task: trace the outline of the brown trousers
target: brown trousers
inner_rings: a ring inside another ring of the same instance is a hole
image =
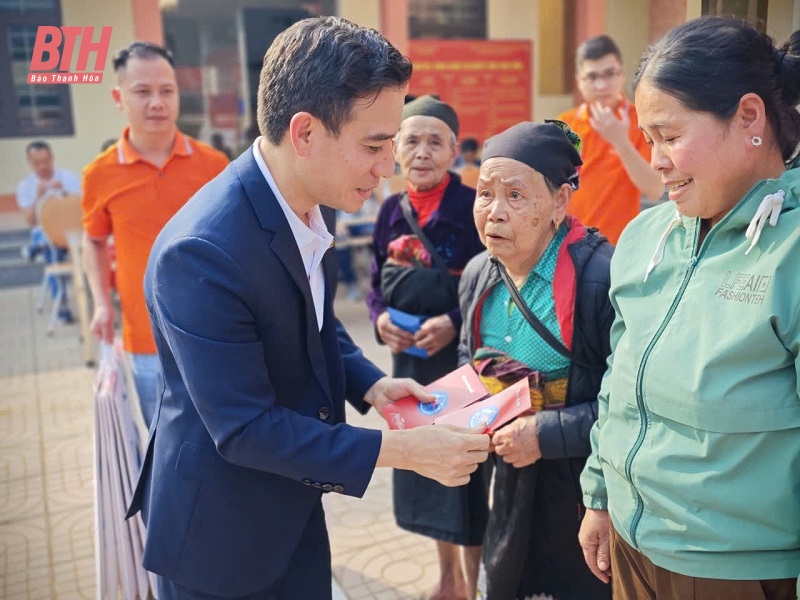
[[[610,536],[610,546],[613,596],[614,600],[797,600],[796,579],[758,580],[722,580],[690,577],[672,572],[657,566],[623,540],[612,526]]]

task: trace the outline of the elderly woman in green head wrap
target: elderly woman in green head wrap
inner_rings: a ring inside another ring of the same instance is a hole
[[[486,386],[494,393],[527,377],[531,391],[530,411],[497,431],[493,437],[496,470],[492,507],[483,547],[488,599],[524,598],[536,594],[550,594],[558,598],[610,598],[610,587],[594,577],[586,565],[577,538],[583,508],[578,479],[590,450],[589,431],[597,416],[597,395],[609,351],[609,332],[614,313],[608,298],[611,245],[596,230],[588,229],[565,213],[573,192],[578,187],[579,139],[564,123],[521,123],[489,139],[485,144],[473,212],[476,228],[487,250],[470,261],[462,275],[459,292],[463,323],[460,336],[459,362],[474,364]]]

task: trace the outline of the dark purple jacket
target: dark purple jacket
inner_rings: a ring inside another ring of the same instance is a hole
[[[461,272],[472,257],[484,250],[473,220],[473,205],[475,198],[475,190],[462,184],[459,176],[451,172],[451,180],[444,193],[440,206],[430,217],[423,230],[444,260],[451,271]],[[371,290],[367,298],[370,319],[374,325],[378,317],[387,307],[380,288],[380,271],[388,256],[389,243],[400,236],[414,234],[403,215],[400,203],[402,193],[387,198],[383,203],[376,220],[372,243],[373,259],[371,274]],[[458,332],[462,321],[460,310],[457,304],[447,313]]]

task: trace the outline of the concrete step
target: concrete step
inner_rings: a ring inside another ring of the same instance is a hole
[[[40,284],[43,278],[44,266],[43,264],[28,262],[20,258],[16,261],[0,262],[0,289],[36,285]]]
[[[38,262],[28,261],[21,256],[21,248],[29,243],[31,233],[26,229],[13,229],[0,231],[0,289],[36,285],[42,282],[44,265]]]
[[[21,250],[24,246],[24,244],[4,242],[0,241],[0,262],[10,259],[22,259]]]
[[[21,246],[29,242],[30,238],[30,231],[26,229],[12,229],[10,230],[0,230],[0,244],[16,244]]]

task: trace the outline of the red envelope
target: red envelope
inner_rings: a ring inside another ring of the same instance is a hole
[[[486,432],[490,434],[531,408],[529,383],[526,377],[502,391],[494,395],[456,411],[436,418],[434,424],[447,424],[467,428],[479,428],[483,426],[487,427]]]
[[[456,411],[487,397],[489,393],[483,384],[472,366],[467,364],[426,386],[425,390],[436,396],[437,400],[433,403],[424,403],[411,396],[399,400],[384,408],[383,415],[388,424],[390,429],[408,429],[419,426],[433,424],[436,418]]]

